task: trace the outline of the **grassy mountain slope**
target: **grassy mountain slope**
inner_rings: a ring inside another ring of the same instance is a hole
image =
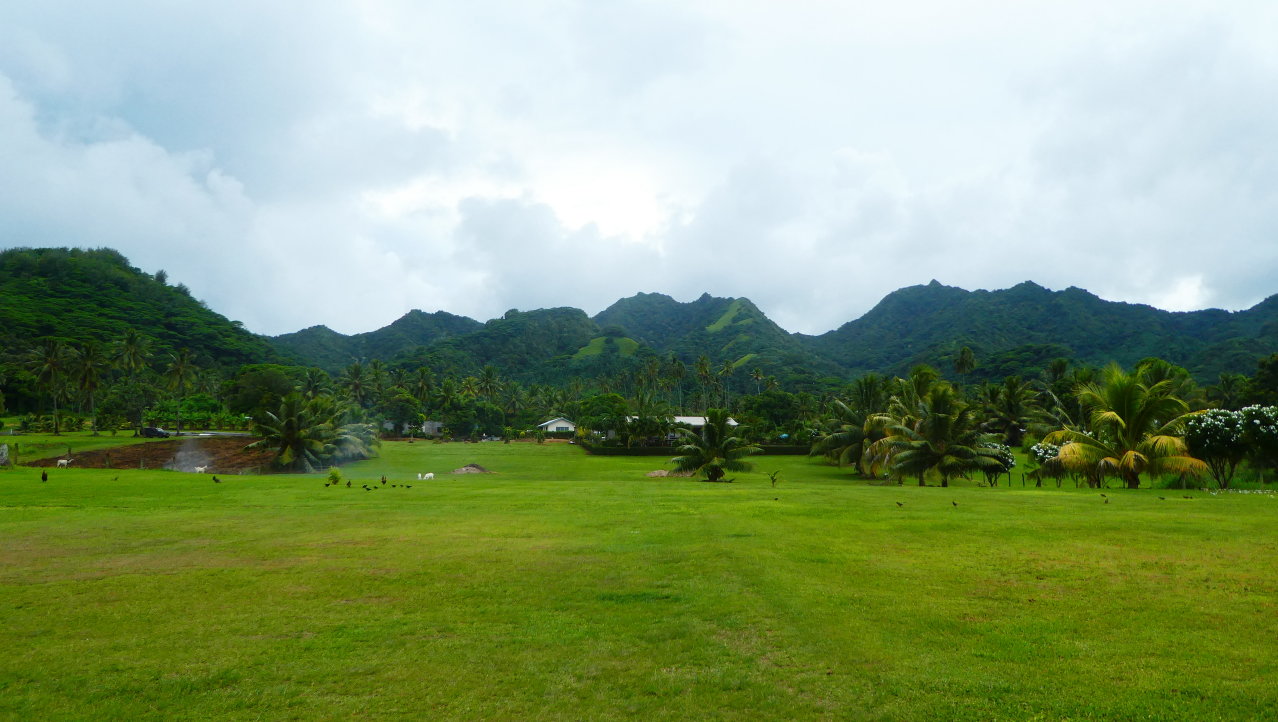
[[[663,294],[641,293],[618,301],[594,317],[601,327],[619,326],[632,337],[662,354],[673,353],[686,361],[692,361],[704,354],[717,366],[726,361],[738,366],[757,366],[792,383],[800,383],[814,375],[842,376],[839,365],[817,355],[803,346],[799,338],[779,327],[746,298],[719,298],[704,294],[693,302],[681,303]]]

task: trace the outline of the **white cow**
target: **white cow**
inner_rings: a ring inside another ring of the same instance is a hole
[[[55,465],[59,468],[67,468],[72,459],[58,459]]]
[[[434,473],[426,473],[422,475],[423,480],[433,480],[435,477]]]

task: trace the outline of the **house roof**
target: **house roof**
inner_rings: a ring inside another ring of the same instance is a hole
[[[670,417],[674,423],[686,424],[695,427],[703,427],[706,423],[706,416],[681,416],[677,415]],[[739,424],[735,419],[729,418],[727,422],[728,426],[738,426]],[[635,420],[639,417],[633,416],[628,416],[626,420],[631,421]]]
[[[561,416],[562,417],[557,417],[537,425],[541,428],[549,426],[557,422],[565,422],[570,425],[576,426],[574,422],[566,418]]]

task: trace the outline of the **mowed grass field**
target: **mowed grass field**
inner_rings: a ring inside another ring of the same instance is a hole
[[[0,716],[11,719],[1016,719],[1278,719],[1278,499],[1262,494],[1108,490],[1108,504],[1094,491],[1071,489],[875,486],[803,457],[763,457],[732,485],[643,477],[664,458],[591,457],[569,444],[431,444],[386,443],[382,457],[343,469],[354,487],[325,488],[323,475],[227,476],[217,485],[206,475],[156,471],[53,470],[46,485],[35,468],[0,471]],[[455,477],[446,472],[471,461],[498,473]],[[774,489],[763,472],[780,469],[784,480]],[[363,491],[385,473],[388,487]]]

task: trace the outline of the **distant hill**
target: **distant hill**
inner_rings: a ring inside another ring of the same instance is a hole
[[[376,358],[387,360],[418,347],[424,347],[445,339],[480,330],[484,325],[472,319],[440,311],[428,314],[418,310],[412,310],[386,327],[370,332],[346,336],[321,325],[270,338],[275,347],[305,360],[334,374],[355,360]]]
[[[353,361],[378,359],[395,366],[427,365],[439,373],[473,374],[490,363],[506,377],[530,382],[561,383],[570,379],[623,376],[672,355],[691,365],[703,354],[719,369],[730,362],[742,375],[758,367],[790,390],[819,390],[866,373],[904,374],[915,364],[928,363],[950,376],[959,348],[971,346],[979,362],[971,380],[997,379],[1012,372],[1030,376],[1059,356],[1095,366],[1113,361],[1129,366],[1147,356],[1157,356],[1189,369],[1201,383],[1213,382],[1221,372],[1255,373],[1257,359],[1278,351],[1278,295],[1239,313],[1215,309],[1175,314],[1144,305],[1109,302],[1077,287],[1055,292],[1027,281],[1008,289],[968,291],[935,282],[894,291],[863,316],[823,335],[788,334],[746,298],[701,297],[686,303],[658,293],[642,293],[616,302],[592,318],[575,307],[511,312],[485,323],[445,312],[411,311],[385,328],[347,336],[320,325],[272,338],[255,335],[191,297],[186,287],[140,271],[114,250],[10,249],[0,253],[0,361],[14,361],[41,336],[58,336],[75,342],[116,340],[130,326],[154,340],[157,354],[189,346],[201,367],[231,370],[242,364],[267,362],[318,366],[335,373]]]
[[[0,252],[0,355],[15,360],[41,337],[52,336],[76,343],[92,340],[106,343],[118,339],[127,328],[135,328],[153,341],[156,356],[187,346],[201,367],[235,368],[242,364],[293,360],[289,355],[276,350],[265,338],[254,334],[195,300],[184,285],[167,285],[161,272],[153,276],[131,266],[123,256],[111,249],[17,248]]]
[[[659,293],[641,293],[618,301],[595,316],[595,322],[604,328],[619,326],[631,337],[663,354],[674,354],[688,362],[705,354],[718,369],[725,361],[748,371],[756,367],[780,378],[789,386],[802,385],[816,376],[841,377],[844,372],[840,364],[829,358],[824,358],[805,347],[800,337],[779,327],[747,298],[719,298],[704,294],[693,302],[682,303]]]
[[[1176,313],[1142,305],[1106,301],[1078,287],[1054,292],[1028,281],[999,291],[969,291],[933,282],[894,291],[862,317],[826,334],[802,337],[807,348],[842,365],[851,376],[869,372],[902,374],[917,363],[929,363],[948,373],[959,350],[966,344],[976,353],[979,365],[974,378],[996,377],[1014,367],[1019,374],[1061,355],[1093,366],[1115,361],[1127,366],[1149,356],[1157,356],[1187,368],[1202,382],[1214,381],[1221,372],[1254,373],[1257,358],[1278,350],[1278,295],[1248,310],[1233,313],[1215,309]]]

